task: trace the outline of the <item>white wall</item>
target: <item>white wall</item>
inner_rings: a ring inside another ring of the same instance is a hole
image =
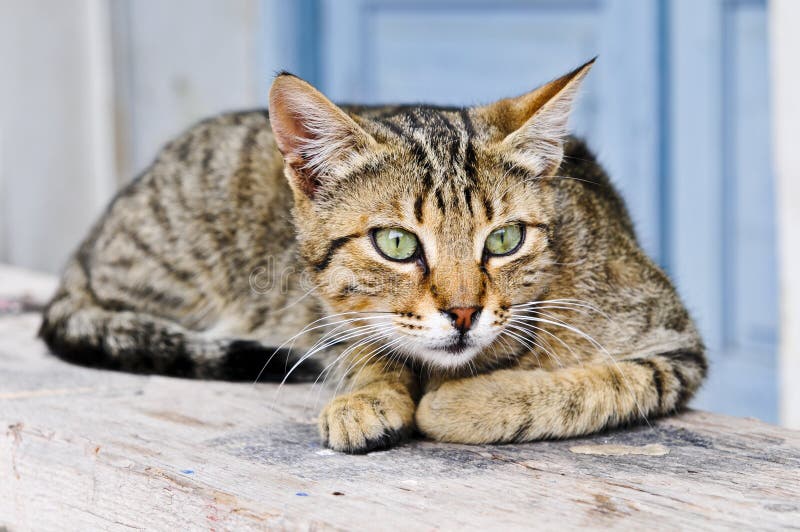
[[[216,0],[127,0],[114,3],[113,19],[119,131],[124,135],[118,144],[120,150],[119,157],[123,181],[142,170],[150,162],[161,145],[193,123],[214,113],[265,104],[269,80],[264,73],[261,2],[253,0],[220,1]]]
[[[39,269],[53,270],[58,267],[100,210],[113,187],[110,124],[110,60],[100,42],[108,40],[105,4],[99,1],[55,2],[44,0],[13,0],[0,2],[0,64],[3,70],[0,85],[0,260]]]
[[[800,150],[797,146],[800,142],[800,60],[800,33],[796,30],[800,19],[800,3],[796,0],[770,0],[771,65],[773,93],[773,127],[777,188],[780,265],[781,325],[780,361],[781,391],[781,423],[787,426],[800,429]]]
[[[46,271],[58,271],[116,190],[146,166],[164,142],[199,119],[221,111],[266,105],[268,87],[274,70],[292,66],[292,43],[284,41],[283,21],[291,16],[289,3],[276,0],[3,0],[0,4],[0,261]]]

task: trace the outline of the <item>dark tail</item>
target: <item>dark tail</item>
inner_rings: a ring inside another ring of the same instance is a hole
[[[57,298],[45,309],[39,334],[56,356],[72,363],[92,367],[147,374],[159,374],[182,377],[239,381],[280,381],[303,353],[266,346],[254,340],[230,339],[208,339],[198,332],[189,330],[167,320],[132,311],[112,311],[94,306],[78,306]],[[292,381],[313,380],[318,374],[318,367],[305,363],[290,375]]]

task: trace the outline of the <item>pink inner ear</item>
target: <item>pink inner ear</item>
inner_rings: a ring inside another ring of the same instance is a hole
[[[270,94],[270,110],[272,126],[276,142],[290,170],[293,187],[311,197],[327,178],[334,176],[342,164],[346,165],[356,151],[368,145],[372,139],[349,116],[303,80],[289,75],[281,75],[274,81]]]
[[[290,167],[295,176],[295,184],[308,196],[312,198],[319,184],[316,176],[303,157],[303,148],[306,143],[317,138],[312,131],[305,127],[304,122],[300,114],[290,109],[283,99],[275,98],[270,111],[271,123],[278,148],[284,156],[285,163]]]
[[[296,186],[306,195],[310,198],[313,198],[320,184],[314,171],[308,168],[303,158],[292,155],[283,157],[286,163],[294,174]]]
[[[271,103],[270,112],[271,125],[280,151],[286,156],[293,154],[300,155],[301,147],[304,141],[312,138],[311,132],[303,125],[302,119],[300,114],[290,109],[284,98],[274,98]]]

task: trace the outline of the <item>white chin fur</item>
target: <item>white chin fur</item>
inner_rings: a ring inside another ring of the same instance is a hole
[[[433,366],[448,369],[454,369],[464,366],[482,350],[482,347],[475,346],[466,348],[461,351],[452,353],[444,350],[425,348],[415,349],[410,355]]]
[[[497,335],[491,335],[491,338],[486,338],[482,335],[478,336],[470,333],[470,345],[456,352],[447,351],[444,347],[453,341],[453,337],[431,339],[415,337],[407,339],[402,345],[402,351],[407,355],[432,366],[447,369],[455,369],[466,365],[476,356],[490,345]]]
[[[499,332],[490,326],[490,319],[482,314],[467,335],[468,346],[456,352],[447,351],[445,347],[457,341],[458,335],[449,320],[440,315],[435,314],[427,317],[422,324],[424,332],[417,334],[408,334],[400,328],[396,333],[401,338],[398,350],[411,357],[428,365],[445,369],[453,369],[465,366],[476,356],[490,345],[497,337]]]

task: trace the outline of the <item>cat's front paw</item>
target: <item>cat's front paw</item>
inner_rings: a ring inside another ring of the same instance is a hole
[[[419,402],[415,414],[416,426],[425,436],[438,441],[475,444],[488,443],[498,440],[492,422],[504,414],[491,408],[489,398],[483,395],[479,386],[469,386],[476,378],[463,381],[446,382],[437,389],[427,392]]]
[[[413,429],[414,415],[414,403],[410,396],[391,389],[376,391],[359,391],[334,398],[322,412],[319,422],[320,434],[324,444],[334,450],[358,454],[389,447],[408,437]]]

